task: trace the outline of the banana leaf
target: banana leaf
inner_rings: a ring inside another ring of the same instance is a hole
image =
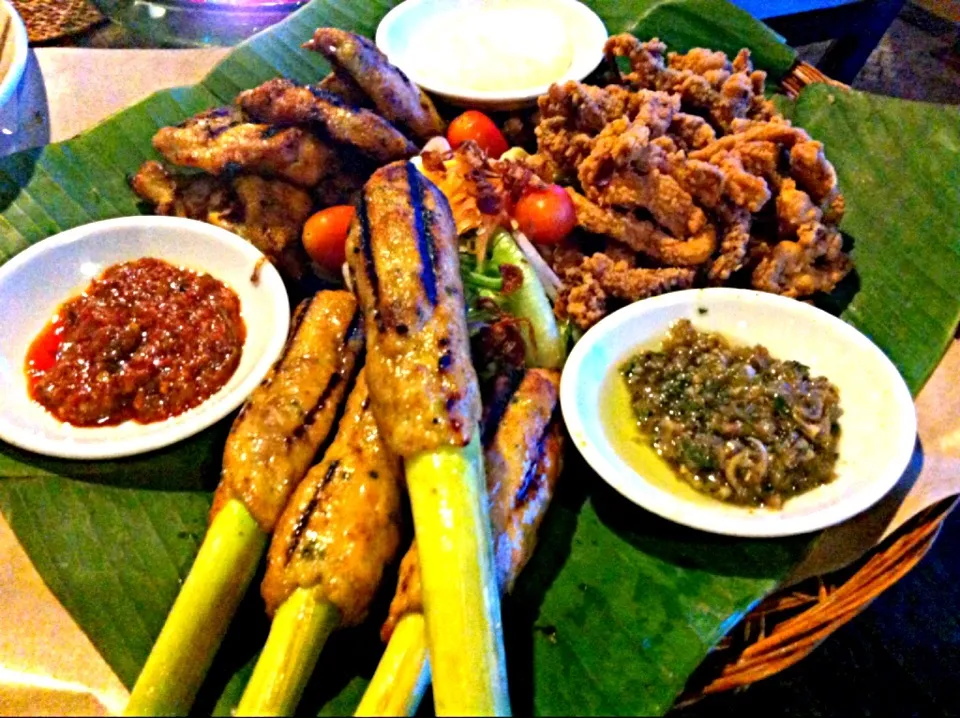
[[[545,524],[539,550],[504,609],[514,708],[518,714],[659,714],[667,711],[691,673],[720,638],[801,559],[812,537],[773,541],[744,541],[711,536],[669,524],[621,500],[572,455],[559,494]],[[45,459],[0,443],[0,509],[48,585],[126,686],[134,683],[202,540],[228,422],[176,446],[134,459],[84,463]],[[939,358],[960,312],[960,298],[946,279],[960,275],[956,214],[956,161],[924,159],[910,147],[923,146],[934,129],[944,147],[960,147],[956,125],[938,114],[926,123],[920,110],[901,128],[898,104],[848,104],[813,90],[788,109],[822,136],[848,190],[850,213],[845,227],[856,243],[859,283],[844,316],[879,339],[916,391]],[[298,49],[318,25],[334,25],[370,35],[391,2],[314,1],[289,19],[238,47],[199,86],[158,93],[71,141],[0,160],[0,261],[56,232],[87,222],[141,211],[126,179],[144,159],[156,157],[149,141],[155,130],[213,105],[229,103],[237,92],[281,73],[302,82],[315,81],[327,70],[321,58]],[[730,52],[749,45],[757,63],[779,78],[795,57],[768,29],[721,0],[592,1],[611,32],[632,31],[643,37],[658,35],[677,50],[703,44]],[[374,621],[336,637],[326,649],[303,708],[328,714],[351,713],[375,665],[381,649]],[[198,701],[197,710],[225,713],[232,708],[267,629],[258,595],[251,590]],[[871,136],[878,124],[876,112],[897,130],[878,145]],[[895,170],[886,164],[900,141],[905,159]],[[905,202],[893,213],[884,191],[895,191]],[[933,204],[913,207],[905,199],[921,194]],[[389,588],[372,614],[381,618]]]

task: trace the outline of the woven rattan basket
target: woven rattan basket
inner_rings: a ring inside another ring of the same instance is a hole
[[[743,688],[792,666],[807,656],[831,634],[860,613],[878,596],[906,575],[923,557],[932,546],[946,517],[960,500],[953,498],[930,507],[909,521],[894,534],[852,566],[827,576],[814,578],[768,597],[749,613],[721,642],[692,678],[676,706],[688,705],[710,694]],[[781,84],[787,96],[796,97],[806,85],[820,82],[844,89],[850,88],[829,78],[808,63],[797,63]]]

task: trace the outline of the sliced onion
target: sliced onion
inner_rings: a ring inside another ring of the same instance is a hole
[[[353,282],[352,277],[348,263],[344,262],[341,268],[342,270],[342,274],[346,288],[351,292],[354,292],[354,286]]]
[[[451,146],[445,137],[439,135],[431,138],[423,147],[421,152],[436,152],[445,153],[451,151]]]
[[[514,228],[513,235],[517,244],[533,268],[544,287],[546,293],[551,301],[555,301],[562,283],[560,279],[541,256],[536,248],[520,230]]]

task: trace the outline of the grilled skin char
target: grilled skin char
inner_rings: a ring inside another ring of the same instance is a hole
[[[349,75],[342,70],[331,72],[318,83],[319,89],[335,94],[350,106],[373,110],[374,107],[370,99]]]
[[[328,437],[347,387],[355,372],[363,346],[362,320],[353,295],[344,291],[323,291],[301,304],[294,316],[290,336],[281,358],[251,395],[233,424],[224,451],[222,478],[215,495],[212,516],[232,497],[245,505],[265,533],[270,533],[293,492],[311,465],[319,448]]]
[[[381,163],[412,157],[418,153],[417,147],[387,121],[372,111],[351,107],[334,94],[317,88],[297,85],[287,79],[277,78],[239,94],[237,104],[250,116],[257,121],[272,124],[288,125],[317,123],[323,126],[333,140],[356,147],[361,153]]]
[[[301,238],[303,224],[312,213],[313,201],[306,191],[281,180],[267,179],[253,175],[240,175],[229,178],[198,174],[180,175],[170,173],[157,161],[146,161],[132,179],[132,187],[139,196],[153,205],[156,214],[191,218],[207,222],[236,233],[258,248],[285,274],[299,280],[309,269],[309,260],[304,250]]]
[[[347,257],[365,319],[368,355],[366,369],[372,403],[387,445],[403,458],[445,446],[467,446],[480,418],[480,401],[476,374],[470,358],[455,227],[447,201],[441,191],[407,162],[397,162],[377,170],[366,184],[347,241]]]
[[[339,609],[342,626],[353,626],[363,621],[379,585],[385,567],[394,560],[399,544],[401,517],[400,461],[383,443],[371,410],[364,373],[362,369],[349,399],[335,439],[320,462],[312,468],[297,488],[279,521],[268,554],[268,565],[261,591],[271,616],[296,588],[321,586],[325,597]]]
[[[304,47],[321,53],[333,66],[338,75],[347,74],[372,99],[380,114],[394,124],[406,127],[421,141],[443,134],[444,124],[429,97],[388,60],[372,41],[361,36],[335,28],[319,28]]]
[[[533,369],[527,372],[505,409],[498,428],[484,454],[498,581],[502,593],[509,593],[523,568],[532,556],[536,543],[538,530],[553,494],[561,468],[562,448],[562,430],[555,416],[557,404],[560,373],[554,370]],[[423,612],[418,554],[415,541],[401,562],[397,590],[381,633],[383,640],[388,641],[398,621],[406,614]]]
[[[334,174],[340,167],[336,150],[302,128],[293,127],[281,128],[268,125],[245,122],[239,112],[231,108],[218,108],[201,113],[177,126],[161,128],[153,137],[153,146],[173,164],[200,169],[212,175],[241,171],[284,179],[303,187],[312,187],[325,177]]]

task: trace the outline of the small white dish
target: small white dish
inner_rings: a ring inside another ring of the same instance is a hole
[[[560,397],[563,416],[573,442],[594,470],[617,491],[641,507],[670,520],[712,533],[749,537],[787,536],[815,531],[838,523],[871,507],[897,483],[910,461],[915,446],[917,425],[913,399],[899,372],[879,348],[849,324],[800,301],[749,290],[714,288],[683,291],[637,302],[611,314],[588,331],[574,347],[562,374]],[[728,504],[700,493],[677,478],[653,450],[641,448],[619,368],[630,356],[658,345],[672,324],[686,317],[697,329],[721,333],[736,343],[767,346],[774,358],[796,360],[810,367],[812,375],[823,375],[839,388],[842,413],[837,477],[833,482],[787,500],[781,510],[750,508]],[[614,419],[603,406],[619,390],[625,406]]]
[[[251,244],[224,229],[189,219],[146,216],[106,220],[71,229],[26,249],[0,268],[0,336],[0,439],[29,451],[69,459],[106,459],[132,455],[157,449],[184,439],[217,422],[243,403],[271,367],[283,349],[290,320],[289,298],[277,270]],[[168,420],[149,424],[127,422],[114,426],[82,428],[60,422],[29,397],[24,362],[30,344],[62,303],[82,290],[110,265],[145,257],[158,258],[189,269],[206,272],[224,283],[239,295],[246,334],[240,364],[224,387],[198,406]],[[252,277],[259,264],[258,279]]]
[[[412,80],[423,88],[456,105],[493,110],[508,110],[530,105],[555,82],[581,80],[597,67],[603,55],[603,47],[608,35],[602,21],[592,10],[576,0],[407,0],[391,10],[381,21],[376,32],[376,42],[381,51]]]
[[[16,10],[8,0],[0,0],[0,42],[0,106],[4,105],[14,93],[24,73],[28,52],[28,37],[24,23]]]

